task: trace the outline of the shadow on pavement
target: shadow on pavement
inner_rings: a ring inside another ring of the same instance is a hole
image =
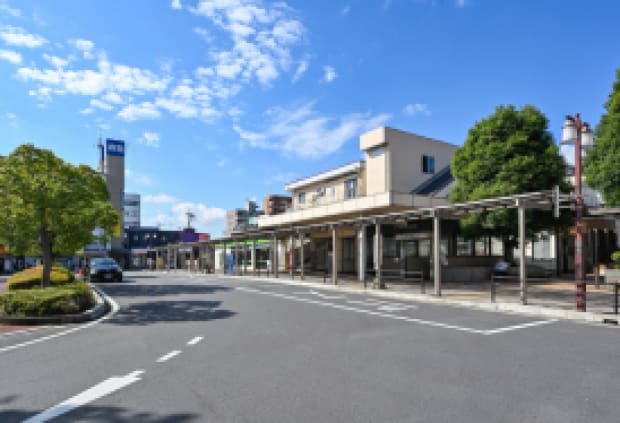
[[[147,285],[143,284],[137,285],[126,285],[125,282],[110,284],[102,284],[98,285],[109,295],[113,297],[120,296],[162,296],[188,294],[211,294],[220,291],[228,291],[233,289],[229,287],[210,285],[211,286],[195,285]]]
[[[134,423],[138,422],[143,423],[181,423],[196,422],[200,421],[199,417],[195,414],[183,413],[164,415],[159,415],[144,412],[140,413],[136,413],[121,407],[103,406],[86,406],[53,419],[54,422],[93,422]],[[0,411],[0,422],[7,423],[22,422],[39,412],[14,409]]]
[[[126,325],[145,325],[163,322],[177,322],[208,321],[228,318],[238,314],[232,311],[218,308],[222,303],[219,301],[159,301],[143,303],[135,303],[123,308],[111,318],[105,322],[105,324]]]

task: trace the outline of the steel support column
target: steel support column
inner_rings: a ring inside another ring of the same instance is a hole
[[[382,274],[383,248],[382,236],[381,231],[381,224],[377,222],[375,224],[374,251],[374,256],[375,278],[375,289],[385,289],[385,285],[383,281]]]
[[[304,271],[304,259],[305,261],[304,252],[304,232],[302,231],[303,232],[299,232],[298,238],[299,236],[300,252],[300,280],[304,280],[305,276]]]
[[[367,250],[367,243],[366,232],[367,226],[364,224],[358,228],[357,238],[358,240],[358,281],[363,283],[365,288],[367,287],[366,272]]]
[[[332,284],[337,286],[338,266],[338,258],[337,237],[337,233],[336,226],[332,226]]]
[[[438,214],[433,215],[433,267],[434,289],[434,296],[441,296],[441,281],[442,277],[441,272],[441,258],[440,254],[441,240],[441,220]]]
[[[518,222],[519,244],[520,266],[520,298],[521,304],[526,305],[527,303],[527,272],[525,250],[525,245],[526,241],[525,236],[526,232],[525,223],[525,209],[524,205],[518,202]]]
[[[256,240],[254,237],[252,240],[251,258],[254,276],[256,276],[257,272],[257,259]]]

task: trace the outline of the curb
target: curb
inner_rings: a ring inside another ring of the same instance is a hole
[[[487,311],[491,312],[512,313],[531,316],[538,316],[553,319],[590,323],[618,324],[620,320],[620,315],[585,312],[581,312],[573,310],[566,310],[537,306],[525,305],[513,303],[481,303],[463,300],[455,300],[429,295],[410,293],[381,291],[370,288],[364,289],[331,285],[313,282],[300,282],[291,280],[271,278],[264,278],[249,276],[226,275],[226,278],[234,278],[240,280],[250,279],[268,283],[319,288],[332,291],[346,291],[358,294],[365,294],[383,298],[407,300]],[[201,274],[200,276],[209,277],[208,275]],[[219,274],[210,274],[217,277]]]
[[[11,325],[31,325],[52,324],[75,323],[81,323],[98,319],[109,311],[111,307],[101,294],[98,288],[89,283],[89,284],[93,291],[95,299],[95,305],[90,309],[78,314],[73,314],[49,316],[15,317],[4,316],[0,317],[0,323]]]

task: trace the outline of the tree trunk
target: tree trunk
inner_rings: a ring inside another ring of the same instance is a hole
[[[50,286],[50,278],[53,259],[52,250],[52,237],[50,232],[43,226],[40,230],[40,246],[42,251],[43,257],[43,269],[41,283],[41,288],[45,288]]]

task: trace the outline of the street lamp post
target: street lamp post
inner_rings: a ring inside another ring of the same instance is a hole
[[[582,121],[578,112],[575,116],[567,116],[563,126],[562,139],[563,144],[575,144],[575,163],[574,167],[575,185],[575,224],[576,228],[575,243],[575,274],[576,296],[576,305],[578,311],[586,311],[586,288],[583,243],[583,207],[584,201],[582,195],[582,171],[581,167],[582,149],[588,148],[593,145],[593,135],[588,123]]]

